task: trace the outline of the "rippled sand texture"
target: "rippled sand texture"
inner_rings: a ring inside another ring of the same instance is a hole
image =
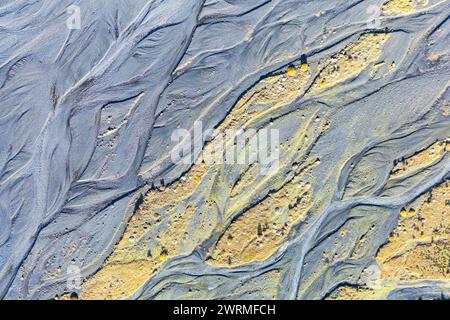
[[[75,297],[90,299],[405,299],[450,298],[450,118],[449,1],[360,0],[255,0],[251,1],[199,0],[44,0],[36,1],[0,0],[0,284],[1,299],[45,299]],[[204,129],[217,129],[211,139],[192,139],[210,154],[220,135],[231,129],[279,129],[279,166],[267,175],[262,174],[263,164],[209,164],[201,160],[193,164],[175,164],[171,159],[172,133],[180,127],[194,132],[194,122],[201,121]],[[66,8],[73,4],[81,8],[81,29],[68,29]],[[74,266],[80,269],[81,287],[69,287],[74,275],[67,271]]]

